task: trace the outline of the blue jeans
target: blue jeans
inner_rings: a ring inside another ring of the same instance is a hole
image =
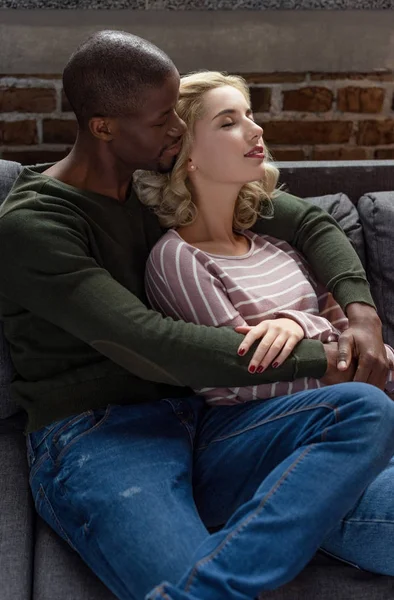
[[[120,600],[164,599],[169,600],[251,600],[264,590],[275,589],[295,577],[321,547],[364,568],[394,575],[393,524],[394,518],[393,481],[390,468],[385,470],[394,452],[394,404],[381,392],[368,384],[348,383],[240,405],[207,408],[199,397],[128,406],[109,406],[104,410],[92,410],[42,429],[28,436],[31,487],[37,512],[67,541]],[[208,530],[225,525],[213,534]],[[387,528],[381,518],[391,523]]]

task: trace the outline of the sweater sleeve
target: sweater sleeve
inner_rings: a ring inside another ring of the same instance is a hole
[[[228,297],[224,286],[217,275],[209,271],[208,264],[209,260],[203,252],[187,244],[180,239],[172,238],[167,235],[157,244],[150,254],[147,264],[145,280],[147,296],[153,308],[159,311],[164,315],[190,322],[203,325],[218,327],[224,326],[233,327],[246,324],[245,320],[233,306]]]
[[[268,369],[261,374],[250,374],[247,369],[254,347],[244,357],[238,356],[237,351],[243,337],[227,327],[213,328],[173,320],[147,308],[136,296],[118,282],[92,258],[89,246],[89,237],[82,220],[77,221],[64,209],[53,213],[49,210],[39,212],[25,207],[2,215],[0,219],[0,233],[2,256],[0,263],[0,289],[9,301],[77,337],[130,372],[142,378],[156,382],[200,388],[206,386],[244,386],[278,380],[287,381],[304,376],[321,377],[326,369],[326,359],[323,345],[319,341],[303,340],[288,361],[278,369]]]
[[[256,232],[270,235],[288,242],[305,256],[313,272],[319,280],[333,295],[344,311],[351,302],[361,302],[374,306],[365,272],[359,259],[350,242],[337,223],[326,211],[301,199],[284,192],[279,192],[273,201],[274,205],[274,217],[270,219],[259,219],[253,228]]]

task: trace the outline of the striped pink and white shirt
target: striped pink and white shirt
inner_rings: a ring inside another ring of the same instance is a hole
[[[224,256],[211,254],[196,248],[183,240],[175,230],[169,230],[153,248],[147,263],[145,282],[147,295],[152,307],[167,316],[193,323],[219,327],[223,326],[256,325],[263,320],[284,317],[292,319],[302,327],[306,338],[320,340],[324,343],[338,340],[340,332],[347,328],[348,321],[341,308],[323,286],[315,281],[304,259],[285,241],[248,231],[242,232],[250,242],[250,250],[242,256]],[[205,388],[195,391],[205,396],[208,403],[229,404],[290,394],[299,391],[322,387],[318,379],[304,378],[289,382],[279,382],[239,388]],[[390,366],[394,369],[394,353],[390,347],[386,346]],[[393,381],[393,371],[390,371],[389,382]]]

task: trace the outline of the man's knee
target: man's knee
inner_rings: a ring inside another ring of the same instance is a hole
[[[390,414],[394,419],[394,404],[384,392],[376,387],[367,383],[357,382],[348,382],[350,383],[338,384],[331,387],[337,394],[338,404],[343,406],[350,403],[358,403],[360,412],[364,410],[377,415],[383,414],[390,418]]]
[[[394,454],[394,403],[383,391],[372,385],[359,382],[352,382],[336,386],[337,399],[338,403],[339,420],[346,418],[350,420],[353,418],[359,433],[362,429],[366,437],[370,436],[371,440],[371,444],[375,444],[382,449],[385,448],[388,453]]]

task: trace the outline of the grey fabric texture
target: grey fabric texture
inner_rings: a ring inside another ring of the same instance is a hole
[[[332,216],[336,220],[352,243],[365,269],[366,266],[366,259],[363,230],[357,210],[346,194],[340,193],[315,197],[308,197],[304,199],[322,208]]]
[[[368,261],[367,272],[371,287],[371,291],[383,324],[383,335],[385,342],[394,347],[394,220],[394,192],[377,192],[363,195],[357,204],[363,228],[366,244],[368,251]]]
[[[354,204],[363,194],[376,191],[390,191],[394,189],[394,161],[388,160],[386,161],[376,161],[298,162],[279,162],[275,164],[280,170],[280,183],[284,184],[285,190],[297,196],[304,197],[313,197],[328,194],[345,193]]]
[[[379,576],[359,570],[332,560],[327,560],[326,564],[314,560],[290,583],[274,591],[261,594],[258,600],[390,600],[394,599],[394,578],[386,576]]]
[[[4,336],[3,325],[0,321],[0,419],[6,418],[16,413],[19,409],[10,396],[9,385],[13,375],[14,371],[9,354],[9,348]],[[20,164],[15,162],[0,160],[0,204],[2,203],[9,192],[14,182],[22,168]]]
[[[34,567],[34,583],[32,600],[116,600],[115,596],[111,593],[82,561],[78,555],[42,520],[37,517]]]
[[[0,600],[30,600],[33,556],[33,524],[34,516],[28,480],[25,439],[20,431],[12,430],[8,432],[0,432],[0,480],[1,484],[0,503]]]

